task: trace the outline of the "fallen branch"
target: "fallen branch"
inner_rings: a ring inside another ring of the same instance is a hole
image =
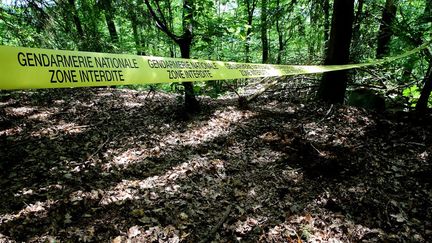
[[[114,140],[118,135],[114,136],[112,139],[109,137],[101,144],[100,144],[95,152],[88,157],[86,161],[90,161],[103,147],[111,140]]]
[[[223,83],[225,83],[231,91],[235,93],[239,98],[239,100],[241,96],[240,95],[237,91],[236,88],[232,87],[232,85],[231,85],[225,80],[223,80]]]
[[[230,204],[225,211],[222,217],[219,221],[213,228],[207,236],[200,242],[202,243],[206,242],[210,242],[213,237],[217,232],[219,229],[227,219],[231,211],[232,207]]]
[[[252,95],[246,98],[246,101],[249,102],[255,99],[260,95],[266,91],[270,88],[277,84],[279,81],[280,80],[275,80],[267,84],[255,93]]]
[[[332,103],[331,105],[324,117],[321,119],[320,119],[318,123],[320,123],[324,120],[329,117],[330,114],[332,113],[334,105]]]

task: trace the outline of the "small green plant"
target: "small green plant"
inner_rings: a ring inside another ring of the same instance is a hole
[[[408,101],[410,106],[413,107],[415,106],[420,96],[420,90],[418,86],[417,85],[413,85],[403,90],[403,96],[408,98],[410,100]]]

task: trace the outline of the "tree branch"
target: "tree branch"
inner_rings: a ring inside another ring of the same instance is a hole
[[[156,13],[151,5],[150,6],[149,0],[145,0],[145,3],[152,17],[156,22],[156,26],[170,38],[174,41],[177,42],[179,38],[179,37],[172,32],[164,22],[164,21],[160,19]],[[160,10],[159,11],[163,19],[165,19],[164,15],[163,14]],[[159,5],[157,3],[158,7],[159,8]]]
[[[167,28],[168,30],[168,25],[166,20],[165,15],[162,11],[159,3],[159,0],[154,1],[156,2],[157,10],[160,16],[161,16],[162,22]],[[170,4],[169,2],[168,4]]]

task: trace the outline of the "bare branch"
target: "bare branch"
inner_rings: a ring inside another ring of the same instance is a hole
[[[158,16],[149,2],[149,0],[145,0],[145,3],[152,17],[156,22],[156,26],[163,32],[169,36],[173,41],[177,42],[179,38],[179,37],[172,32],[164,22],[161,18],[158,17]],[[159,9],[161,15],[163,18],[164,20],[165,18],[163,14]],[[158,7],[159,8],[159,5]]]

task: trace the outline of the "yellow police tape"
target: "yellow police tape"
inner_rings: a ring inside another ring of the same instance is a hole
[[[56,50],[0,46],[0,89],[22,89],[55,88],[97,86],[144,84],[171,82],[221,80],[230,79],[264,77],[319,73],[357,68],[385,63],[408,56],[426,48],[429,43],[425,43],[421,46],[397,56],[360,64],[334,65],[314,65],[310,66],[302,65],[282,65],[260,64],[200,60],[144,56]]]

